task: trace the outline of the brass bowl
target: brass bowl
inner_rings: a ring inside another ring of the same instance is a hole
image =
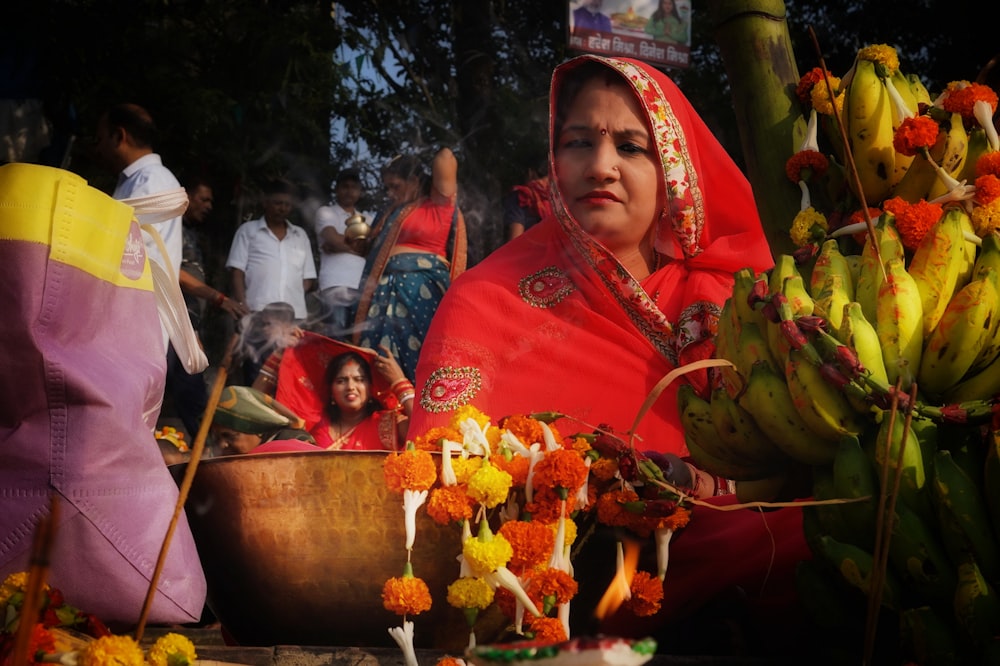
[[[402,618],[382,607],[381,590],[387,578],[401,575],[406,558],[402,496],[387,489],[381,470],[386,453],[373,451],[327,451],[240,455],[201,460],[185,508],[208,582],[208,605],[228,633],[242,646],[309,645],[396,647],[387,628],[402,625]],[[413,572],[427,582],[433,599],[432,610],[411,617],[416,647],[452,650],[465,648],[470,634],[463,612],[447,604],[446,588],[459,574],[460,530],[454,526],[441,526],[426,516],[424,506],[417,512],[417,529],[412,558]],[[169,466],[178,484],[184,475],[186,464]]]

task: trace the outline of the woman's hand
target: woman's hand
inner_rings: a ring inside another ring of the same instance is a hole
[[[382,353],[377,357],[373,363],[373,368],[385,381],[391,385],[399,380],[406,379],[405,375],[390,351],[385,345],[378,345]]]

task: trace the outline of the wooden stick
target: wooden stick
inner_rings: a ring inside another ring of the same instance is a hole
[[[29,563],[29,569],[24,598],[20,612],[11,663],[16,665],[29,664],[34,661],[33,656],[28,654],[34,629],[39,620],[38,616],[45,588],[45,580],[50,562],[50,556],[55,537],[58,514],[58,496],[53,493],[50,497],[50,508],[48,514],[41,517],[36,528]]]
[[[135,635],[136,643],[141,641],[159,579],[163,569],[171,540],[183,511],[198,466],[217,406],[226,383],[228,372],[239,338],[239,333],[233,335],[215,378],[191,453],[180,488],[175,510],[164,538],[141,612]]]

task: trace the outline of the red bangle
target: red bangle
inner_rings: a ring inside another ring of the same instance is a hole
[[[410,384],[408,379],[404,377],[392,383],[389,387],[391,391],[395,392],[396,387],[405,383],[410,385],[410,388],[413,388],[412,384]]]
[[[226,295],[220,291],[214,301],[214,305],[217,307],[221,307],[226,299]]]

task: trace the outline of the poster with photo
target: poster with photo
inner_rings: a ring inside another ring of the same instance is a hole
[[[574,50],[604,55],[635,58],[653,64],[683,68],[689,65],[691,26],[691,0],[568,0],[569,47]]]

